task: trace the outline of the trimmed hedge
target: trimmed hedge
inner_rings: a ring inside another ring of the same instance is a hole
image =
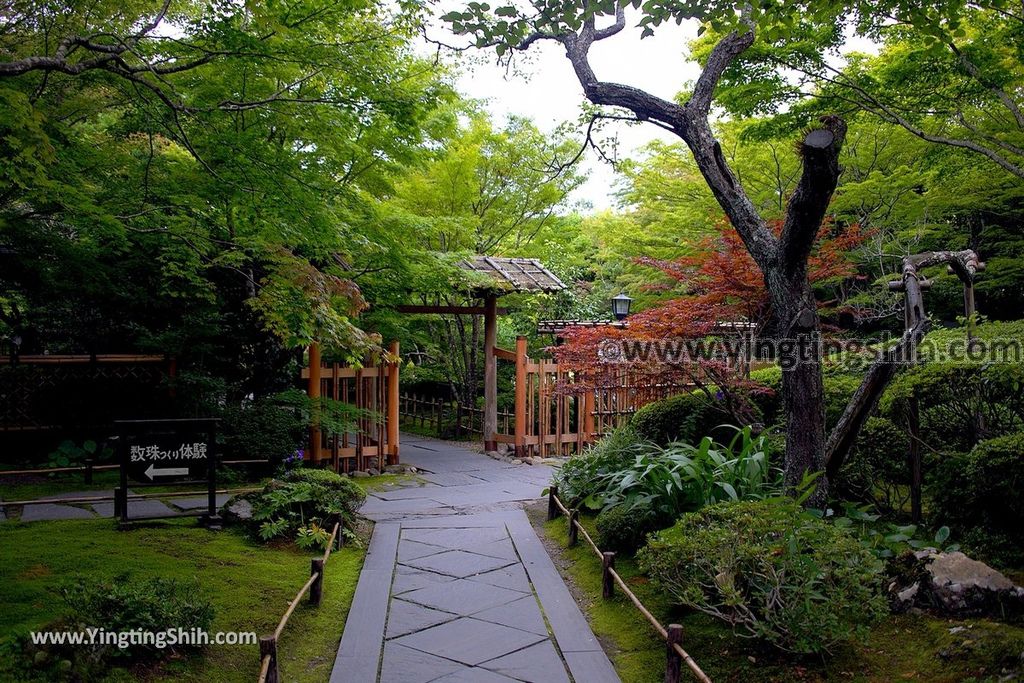
[[[780,650],[799,653],[823,653],[842,642],[865,635],[869,627],[887,613],[887,603],[880,591],[882,563],[846,531],[804,511],[795,501],[786,498],[752,502],[720,503],[683,516],[675,526],[652,536],[638,556],[641,568],[679,603],[728,622],[744,634],[764,640]]]
[[[598,534],[598,545],[602,550],[628,554],[632,554],[645,545],[648,535],[672,525],[671,519],[666,520],[649,508],[630,508],[626,506],[619,506],[603,510],[597,517],[595,522]]]
[[[957,539],[974,551],[999,563],[1019,566],[1024,560],[1024,454],[1024,433],[1016,433],[981,442],[966,455],[947,457],[938,463],[930,487],[933,512],[933,525],[948,525]]]
[[[663,446],[675,441],[695,443],[705,436],[716,436],[714,428],[732,422],[731,416],[712,402],[701,391],[677,395],[648,404],[637,411],[630,422],[631,427],[639,438]]]

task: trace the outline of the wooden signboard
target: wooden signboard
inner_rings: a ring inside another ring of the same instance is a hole
[[[115,514],[123,525],[129,521],[127,492],[129,485],[133,488],[160,486],[205,484],[209,500],[204,520],[210,527],[219,527],[220,519],[217,514],[216,497],[216,429],[218,420],[214,418],[200,419],[134,420],[115,422],[120,466],[120,486],[116,493]]]

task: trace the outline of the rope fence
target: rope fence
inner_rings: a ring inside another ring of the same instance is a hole
[[[602,551],[579,521],[579,510],[567,508],[559,498],[557,485],[550,485],[547,520],[552,521],[562,514],[568,519],[569,547],[576,547],[580,534],[602,563],[602,594],[604,599],[611,599],[614,595],[616,585],[620,589],[666,643],[666,670],[664,679],[666,683],[676,683],[680,682],[682,664],[686,665],[697,680],[703,683],[712,683],[710,679],[682,646],[682,626],[678,624],[670,624],[667,628],[661,624],[632,591],[615,569],[615,561],[616,553]]]
[[[335,523],[322,557],[311,559],[310,577],[291,601],[272,634],[260,637],[259,642],[259,650],[261,666],[257,683],[280,683],[281,679],[278,664],[278,642],[292,614],[305,595],[309,593],[309,604],[314,607],[319,607],[322,601],[325,566],[333,550],[342,548],[343,538],[340,520]]]

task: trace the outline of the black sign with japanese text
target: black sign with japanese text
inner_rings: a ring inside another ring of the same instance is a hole
[[[205,524],[210,528],[221,528],[216,505],[217,460],[215,455],[217,419],[168,419],[164,420],[133,420],[116,422],[118,448],[120,456],[120,485],[115,491],[115,514],[121,526],[128,525],[131,502],[159,495],[179,495],[192,493],[205,494],[207,499],[206,511],[202,515]],[[189,491],[145,495],[133,490],[166,485],[181,485]],[[190,511],[184,510],[180,513],[149,515],[145,519],[189,515]],[[203,484],[205,491],[192,489],[195,484]]]
[[[174,435],[155,434],[151,435],[129,435],[126,446],[128,450],[128,474],[131,479],[146,483],[176,483],[184,480],[205,481],[209,467],[208,461],[212,450],[212,444],[208,443],[206,434],[188,434]]]
[[[156,420],[123,421],[116,423],[119,435],[122,468],[127,479],[137,483],[150,485],[173,484],[192,482],[207,482],[215,468],[214,460],[216,420],[209,419]]]

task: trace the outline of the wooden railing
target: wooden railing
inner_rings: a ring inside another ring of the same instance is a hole
[[[678,624],[670,624],[667,628],[647,609],[615,570],[615,552],[602,552],[579,520],[579,510],[569,510],[558,497],[558,488],[553,484],[549,489],[548,513],[547,517],[549,521],[556,519],[560,513],[565,515],[568,520],[569,547],[575,547],[581,534],[602,564],[602,592],[604,600],[613,598],[616,585],[650,624],[666,643],[666,670],[664,680],[668,683],[676,683],[680,680],[682,663],[687,666],[696,679],[704,683],[712,683],[710,679],[682,646],[682,626]]]
[[[271,635],[263,636],[259,638],[260,668],[258,683],[277,683],[281,681],[278,663],[278,643],[283,631],[299,602],[308,592],[310,606],[319,607],[322,601],[325,566],[335,546],[339,549],[342,547],[342,532],[340,519],[334,526],[322,557],[311,559],[310,577],[289,604],[275,629]]]
[[[440,436],[450,436],[460,437],[466,434],[483,434],[484,409],[438,398],[430,398],[404,393],[399,398],[399,415],[405,424],[433,430]],[[498,410],[497,416],[499,430],[508,432],[514,424],[514,414],[510,411]]]
[[[516,366],[514,424],[513,430],[498,431],[493,437],[494,442],[512,444],[516,455],[522,457],[531,456],[569,455],[582,449],[629,420],[636,410],[649,403],[688,390],[688,386],[674,383],[652,382],[648,376],[640,376],[626,367],[612,365],[594,370],[594,374],[586,377],[550,359],[532,359],[527,354],[527,341],[525,337],[518,337],[515,352],[496,348],[495,353],[498,358],[514,362]]]

